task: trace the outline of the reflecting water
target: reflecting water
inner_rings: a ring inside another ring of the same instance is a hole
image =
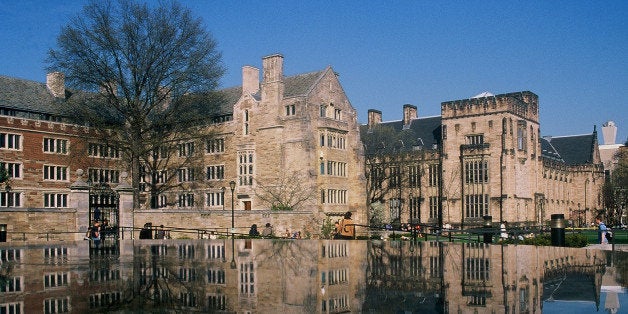
[[[19,246],[9,242],[0,244],[0,313],[171,312],[310,313],[367,312],[380,313],[563,313],[567,310],[583,313],[596,312],[622,313],[628,306],[625,287],[628,275],[628,254],[594,250],[545,247],[427,242],[385,241],[216,239],[212,240],[138,240],[119,241],[115,249],[106,252],[90,250],[88,241],[49,243]]]

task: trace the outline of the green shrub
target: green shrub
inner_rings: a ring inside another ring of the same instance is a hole
[[[575,247],[579,248],[584,247],[588,245],[588,241],[586,236],[584,234],[578,233],[576,234],[569,234],[565,236],[565,246],[568,247]]]
[[[292,207],[284,205],[278,204],[280,205],[273,205],[271,208],[271,210],[280,211],[291,211],[292,209]]]
[[[526,245],[545,246],[550,246],[551,244],[551,237],[548,235],[537,235],[537,236],[529,238],[525,238],[519,243],[522,244]]]

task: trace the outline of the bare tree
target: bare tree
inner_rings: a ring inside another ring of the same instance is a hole
[[[58,48],[49,50],[49,70],[63,72],[70,87],[88,92],[68,103],[77,120],[101,130],[104,138],[121,152],[129,163],[134,193],[134,209],[139,207],[141,168],[147,166],[153,176],[158,169],[168,168],[168,162],[186,163],[193,154],[184,154],[183,159],[169,157],[180,148],[179,144],[197,140],[206,135],[200,132],[216,110],[218,97],[208,92],[215,89],[224,71],[221,62],[221,56],[212,37],[205,29],[200,19],[194,17],[191,12],[175,2],[161,3],[155,7],[126,0],[114,1],[92,1],[60,31],[57,41]],[[156,162],[153,153],[160,150],[166,153]]]
[[[257,196],[273,210],[296,210],[298,207],[311,200],[316,196],[317,191],[315,187],[309,184],[296,172],[286,173],[282,172],[279,177],[262,181],[258,179],[256,182],[257,186],[255,192]]]

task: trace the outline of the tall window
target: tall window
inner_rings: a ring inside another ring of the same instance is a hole
[[[417,165],[413,165],[408,167],[408,179],[409,187],[412,188],[417,188],[421,186],[420,179],[420,167]]]
[[[526,121],[520,119],[517,123],[517,149],[520,150],[527,150],[526,139],[527,141],[526,131],[527,127],[526,125]]]
[[[391,221],[399,220],[400,218],[401,200],[397,198],[394,198],[389,200],[389,208]]]
[[[465,184],[471,184],[488,183],[488,160],[471,160],[469,161],[465,161],[464,165],[465,177]]]
[[[93,143],[89,143],[88,146],[88,156],[94,157],[109,158],[120,158],[120,154],[119,149],[115,148],[115,147],[104,144]]]
[[[287,105],[285,106],[286,112],[286,116],[294,116],[296,114],[295,105],[293,104],[291,105]]]
[[[389,186],[391,188],[396,188],[401,187],[401,177],[400,168],[397,166],[391,166],[389,169],[390,173]]]
[[[240,277],[240,287],[239,296],[254,296],[256,292],[255,289],[255,277],[254,266],[253,262],[242,262],[239,267]]]
[[[19,150],[21,150],[21,135],[19,134],[5,133],[0,133],[0,149]]]
[[[430,196],[429,199],[429,217],[430,219],[434,219],[438,218],[438,207],[439,209],[438,197],[436,196]]]
[[[414,223],[420,222],[420,197],[416,196],[412,196],[414,197],[409,198],[409,199],[410,221]]]
[[[470,195],[465,195],[465,214],[467,218],[480,218],[488,214],[489,207],[489,203],[488,194],[472,194]]]
[[[206,193],[206,205],[209,207],[216,207],[223,206],[224,204],[224,193],[220,192],[208,192],[210,193]]]
[[[434,187],[438,186],[439,185],[440,173],[440,165],[438,164],[430,164],[428,169],[429,181],[429,186]]]
[[[320,111],[320,117],[326,117],[327,115],[326,113],[327,109],[327,105],[323,104],[321,104],[319,109]]]
[[[43,151],[46,153],[67,154],[68,140],[64,139],[50,138],[44,138],[43,141]]]
[[[242,186],[249,185],[253,185],[254,169],[254,151],[242,151],[238,153],[239,170],[238,177],[239,185]]]
[[[249,111],[247,110],[245,110],[244,113],[244,122],[243,129],[244,135],[248,135],[249,133],[249,119],[250,119],[249,115]]]

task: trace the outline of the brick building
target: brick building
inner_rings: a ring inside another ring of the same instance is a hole
[[[283,71],[283,58],[280,54],[263,57],[262,78],[260,83],[260,70],[250,66],[243,67],[243,85],[218,91],[223,100],[218,111],[212,114],[212,124],[205,126],[213,136],[200,142],[179,143],[200,156],[201,164],[194,167],[203,171],[201,175],[185,169],[176,169],[180,183],[194,180],[200,184],[183,184],[181,189],[164,192],[151,204],[147,195],[142,195],[142,207],[132,211],[127,199],[114,200],[119,206],[119,214],[114,209],[105,216],[114,218],[116,225],[140,227],[147,222],[179,228],[228,228],[234,217],[236,232],[246,233],[251,225],[271,223],[277,232],[287,229],[313,235],[318,234],[325,217],[340,215],[347,211],[353,212],[355,220],[364,220],[366,207],[364,194],[363,165],[357,115],[346,96],[336,74],[331,67],[315,72],[285,77]],[[93,192],[94,184],[101,183],[128,191],[127,176],[128,168],[120,151],[103,143],[89,128],[71,123],[64,103],[74,97],[82,97],[82,93],[66,89],[62,73],[50,73],[46,84],[0,76],[0,154],[3,165],[9,172],[10,179],[0,197],[0,220],[6,222],[9,233],[84,230],[88,222],[95,217],[95,207],[102,206],[85,192]],[[300,197],[301,201],[279,206],[263,195],[283,188]],[[232,194],[229,184],[232,180],[236,184]],[[230,211],[232,198],[235,216]]]
[[[381,111],[370,110],[368,124],[362,126],[362,139],[366,146],[366,165],[372,213],[380,207],[381,220],[405,223],[449,224],[455,227],[482,225],[484,216],[492,216],[493,221],[506,221],[514,225],[540,225],[548,222],[551,214],[561,214],[576,225],[583,225],[592,222],[596,214],[603,209],[601,190],[604,179],[604,171],[599,154],[596,129],[591,134],[556,137],[541,137],[538,96],[533,93],[525,91],[498,95],[484,93],[472,98],[441,103],[441,115],[436,117],[418,117],[416,105],[404,105],[402,121],[382,122]],[[381,137],[393,139],[387,141],[373,140]]]

